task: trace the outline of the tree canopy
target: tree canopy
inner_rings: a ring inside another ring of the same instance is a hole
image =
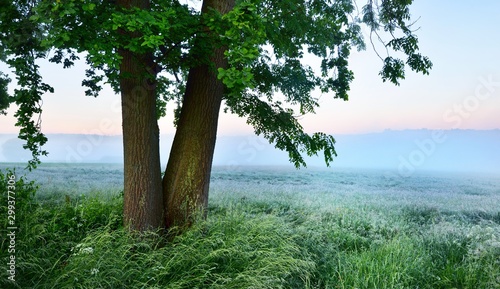
[[[312,112],[320,105],[312,92],[317,90],[347,101],[349,88],[354,76],[349,67],[349,57],[353,47],[360,50],[366,47],[361,27],[366,24],[370,32],[370,41],[381,39],[380,33],[390,36],[384,44],[388,53],[383,58],[380,74],[382,80],[398,84],[405,76],[405,67],[426,74],[433,65],[428,58],[421,55],[410,14],[411,0],[371,0],[361,4],[351,0],[238,0],[231,11],[223,15],[214,10],[205,14],[176,0],[150,0],[147,8],[117,6],[113,0],[23,0],[6,2],[0,8],[0,59],[10,67],[16,76],[17,86],[12,96],[7,94],[8,76],[0,74],[0,111],[4,112],[10,102],[19,105],[16,115],[20,129],[20,138],[26,141],[25,147],[32,151],[34,159],[30,164],[35,167],[40,155],[47,154],[40,148],[47,140],[39,128],[38,116],[42,111],[42,95],[54,91],[49,84],[44,83],[36,61],[42,57],[69,68],[83,56],[87,65],[86,77],[82,82],[88,96],[97,96],[105,83],[118,92],[120,50],[126,49],[138,54],[152,53],[154,57],[158,116],[165,115],[166,103],[171,102],[180,109],[189,69],[201,63],[210,64],[210,47],[226,47],[225,55],[228,61],[228,68],[218,68],[218,77],[225,84],[224,101],[228,111],[243,117],[254,127],[256,134],[264,136],[278,148],[287,151],[291,161],[297,166],[305,165],[303,154],[313,155],[323,150],[327,165],[336,154],[333,137],[322,133],[306,134],[295,116]],[[302,60],[309,54],[318,59],[318,68]],[[402,55],[403,60],[391,54]]]

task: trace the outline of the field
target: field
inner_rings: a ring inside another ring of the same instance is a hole
[[[418,173],[406,178],[390,172],[373,170],[325,169],[294,170],[289,168],[267,167],[214,168],[212,175],[209,217],[181,236],[167,238],[154,233],[143,236],[132,236],[121,228],[122,170],[120,165],[94,164],[45,164],[27,176],[28,180],[36,180],[39,187],[33,198],[34,187],[27,181],[18,181],[22,171],[17,168],[16,201],[16,283],[9,282],[7,270],[1,269],[0,288],[360,288],[452,288],[491,289],[500,288],[500,176]],[[12,164],[0,164],[0,176],[2,229],[7,228],[6,171]],[[8,240],[2,230],[1,258],[4,265],[8,262]]]

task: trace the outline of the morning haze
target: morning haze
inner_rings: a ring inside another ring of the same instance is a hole
[[[447,130],[443,131],[421,130],[388,130],[379,133],[359,134],[344,134],[335,136],[337,141],[336,148],[338,156],[331,165],[332,168],[359,168],[382,169],[397,171],[404,175],[427,170],[450,172],[469,172],[499,174],[498,166],[500,162],[500,152],[497,147],[500,142],[500,130]],[[90,163],[123,163],[122,136],[54,134],[48,135],[49,141],[46,146],[50,156],[41,160],[45,162]],[[276,149],[264,139],[253,135],[243,135],[239,136],[222,136],[218,137],[214,161],[215,166],[237,167],[242,166],[291,166],[285,153]],[[29,160],[30,153],[22,149],[22,142],[11,134],[2,134],[0,138],[0,162],[25,162]],[[164,134],[161,138],[161,152],[168,152],[172,141],[172,136]],[[308,167],[326,167],[321,157],[307,158]],[[166,161],[167,156],[162,154],[162,162]]]

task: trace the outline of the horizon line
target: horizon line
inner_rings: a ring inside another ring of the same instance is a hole
[[[388,132],[393,132],[416,131],[476,131],[480,132],[495,131],[500,131],[500,128],[484,129],[462,129],[458,128],[444,129],[418,128],[396,129],[387,128],[383,130],[363,132],[341,133],[323,133],[330,135],[359,135],[376,134]],[[123,136],[123,134],[107,134],[85,133],[78,133],[56,132],[48,132],[44,135],[94,135],[99,136],[114,137]],[[221,137],[232,137],[247,136],[251,135],[258,136],[254,133],[233,133],[231,134],[221,134],[216,136]],[[16,135],[17,137],[18,133],[10,132],[0,132],[0,135]],[[174,136],[176,133],[160,133],[160,136]]]

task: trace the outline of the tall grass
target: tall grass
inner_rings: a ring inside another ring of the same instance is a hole
[[[79,194],[67,191],[62,187],[53,193],[44,190],[43,196],[34,197],[35,185],[25,180],[18,180],[17,189],[21,206],[16,210],[20,227],[17,238],[17,282],[9,284],[3,269],[1,273],[0,288],[451,288],[500,288],[500,185],[494,181],[478,182],[464,190],[439,181],[432,186],[421,186],[420,182],[388,179],[384,181],[365,175],[365,183],[356,183],[350,174],[336,176],[307,172],[302,175],[283,172],[232,172],[215,170],[208,219],[200,222],[184,234],[177,236],[152,232],[139,236],[128,233],[121,226],[122,199],[117,186],[113,193],[100,193],[93,188]],[[6,242],[2,240],[2,264],[7,260]],[[0,172],[0,190],[6,184],[4,174]],[[5,209],[1,207],[0,213],[5,217]],[[5,203],[3,192],[0,202]],[[3,218],[2,229],[7,226]]]
[[[168,242],[162,237],[154,233],[143,236],[139,240],[123,230],[112,230],[105,228],[93,232],[72,248],[72,252],[67,261],[67,265],[58,273],[59,277],[54,283],[55,287],[90,288],[102,287],[111,288],[283,288],[286,280],[298,277],[305,281],[315,264],[300,253],[300,249],[293,241],[293,236],[282,221],[272,216],[249,217],[237,211],[230,211],[227,215],[214,218],[199,224],[186,233]]]

